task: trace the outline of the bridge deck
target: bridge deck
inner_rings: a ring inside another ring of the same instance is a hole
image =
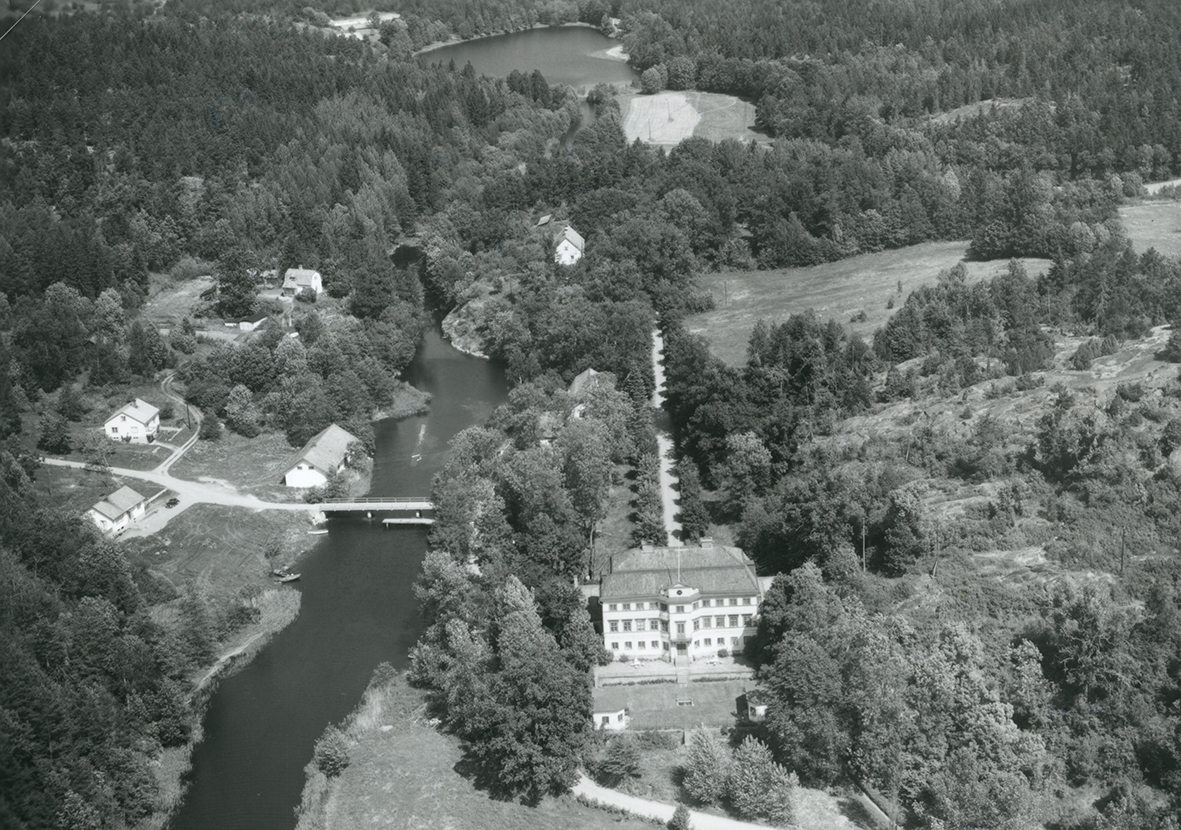
[[[368,512],[391,511],[434,511],[434,506],[431,501],[421,498],[361,498],[359,499],[347,499],[327,500],[317,505],[322,512]]]

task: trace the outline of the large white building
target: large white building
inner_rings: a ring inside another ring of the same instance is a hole
[[[146,443],[155,439],[159,429],[159,411],[156,407],[138,398],[119,409],[104,422],[104,432],[110,439],[134,443]]]
[[[708,538],[695,545],[680,547],[643,547],[612,558],[609,572],[602,576],[599,593],[602,611],[604,646],[616,657],[670,660],[677,656],[691,660],[716,657],[723,648],[729,653],[742,652],[756,632],[758,609],[771,578],[758,578],[753,562],[738,548],[713,544]]]

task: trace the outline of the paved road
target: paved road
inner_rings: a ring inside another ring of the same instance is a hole
[[[675,806],[632,796],[600,786],[584,775],[573,788],[574,793],[604,804],[624,809],[633,814],[665,823],[669,821],[675,811]],[[754,824],[690,810],[693,830],[767,830],[767,825]]]

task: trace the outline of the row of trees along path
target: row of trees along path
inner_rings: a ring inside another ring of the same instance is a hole
[[[662,500],[662,511],[669,546],[679,546],[683,544],[680,536],[682,528],[680,521],[676,519],[676,493],[679,483],[674,470],[674,446],[670,432],[669,418],[662,408],[665,397],[666,377],[664,367],[664,344],[661,330],[657,327],[653,332],[652,357],[655,384],[651,402],[656,411],[656,436],[659,453],[659,478]]]

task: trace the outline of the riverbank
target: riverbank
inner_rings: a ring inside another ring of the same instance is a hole
[[[508,830],[546,830],[557,827],[577,827],[581,830],[650,829],[652,825],[640,819],[622,817],[579,803],[572,795],[545,799],[536,808],[493,799],[456,771],[464,756],[456,739],[440,731],[438,722],[428,716],[424,692],[410,687],[402,675],[378,672],[356,708],[346,719],[342,729],[348,749],[349,764],[339,776],[329,778],[311,762],[306,769],[307,778],[298,814],[297,830],[330,830],[375,826],[413,827],[417,830],[478,830],[493,827]]]
[[[218,680],[228,676],[249,664],[274,636],[297,618],[301,605],[301,595],[296,589],[276,587],[262,593],[253,601],[260,612],[259,621],[240,630],[224,644],[217,660],[212,666],[195,674],[190,695],[192,709],[190,741],[181,746],[164,749],[151,768],[158,788],[157,810],[137,826],[135,830],[164,830],[183,799],[186,789],[184,779],[191,769],[193,752],[204,736],[202,726],[207,704]]]
[[[536,23],[531,26],[522,29],[494,32],[476,37],[465,39],[454,37],[450,40],[433,42],[411,54],[416,57],[450,46],[466,43],[470,43],[511,34],[517,34],[521,32],[543,29],[573,28],[580,27],[598,30],[598,27],[588,23],[580,22],[572,22],[555,25]]]

